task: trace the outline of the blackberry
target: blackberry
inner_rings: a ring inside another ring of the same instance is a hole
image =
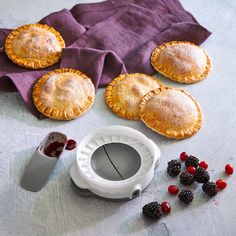
[[[170,160],[172,161],[168,162],[167,172],[170,176],[174,177],[178,175],[181,171],[181,163],[177,160]]]
[[[143,215],[149,218],[155,219],[159,219],[163,214],[162,208],[161,204],[160,204],[157,202],[151,202],[147,204],[142,208]]]
[[[187,172],[182,172],[180,176],[180,183],[184,185],[189,185],[193,184],[194,180],[193,175]]]
[[[198,168],[199,163],[199,159],[198,158],[191,155],[189,155],[186,160],[185,162],[186,168],[190,166],[192,166],[196,168]]]
[[[213,182],[207,182],[202,185],[202,189],[208,196],[212,197],[216,195],[218,190],[217,185]]]
[[[208,172],[208,170],[207,172],[204,168],[200,167],[196,170],[196,171],[194,175],[194,179],[199,183],[205,183],[209,181],[210,180],[210,176]]]
[[[175,165],[181,166],[181,162],[178,160],[174,159],[168,162],[168,166],[172,166],[174,165],[177,166]]]
[[[192,191],[188,190],[183,190],[179,193],[178,197],[183,203],[187,204],[191,202],[192,202],[192,201],[194,198]]]

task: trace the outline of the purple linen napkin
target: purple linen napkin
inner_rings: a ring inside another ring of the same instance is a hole
[[[67,47],[63,50],[61,62],[48,68],[41,70],[33,70],[22,68],[10,61],[5,53],[4,45],[6,37],[10,30],[8,29],[0,29],[0,90],[12,91],[13,90],[18,90],[27,106],[34,115],[39,118],[43,117],[33,105],[31,95],[33,86],[39,77],[45,73],[56,68],[69,67],[81,70],[91,78],[96,88],[107,85],[112,79],[121,73],[132,72],[138,72],[150,74],[155,73],[150,63],[150,57],[151,53],[156,46],[166,42],[174,40],[189,41],[199,45],[208,38],[211,33],[199,24],[191,14],[184,10],[182,6],[178,0],[111,0],[100,3],[80,4],[73,7],[70,11],[65,9],[61,11],[53,13],[43,18],[40,22],[52,26],[62,34]]]

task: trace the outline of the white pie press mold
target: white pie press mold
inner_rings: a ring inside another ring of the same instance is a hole
[[[149,185],[153,177],[155,167],[159,164],[161,152],[155,143],[140,132],[132,128],[121,126],[107,126],[94,131],[85,136],[78,146],[77,151],[76,163],[70,168],[70,175],[80,194],[87,196],[98,196],[106,199],[119,200],[132,199],[140,195],[145,188]]]

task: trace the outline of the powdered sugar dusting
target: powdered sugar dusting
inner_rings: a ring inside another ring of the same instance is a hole
[[[54,101],[54,103],[58,103],[59,106],[62,102],[63,104],[68,103],[68,107],[69,107],[71,103],[78,104],[78,105],[85,101],[90,94],[90,90],[88,85],[87,84],[85,79],[84,79],[79,75],[74,73],[66,72],[67,73],[55,74],[49,77],[46,81],[43,86],[42,93],[42,97],[46,98],[46,102]]]
[[[40,28],[35,26],[33,26],[19,33],[13,42],[13,46],[15,53],[19,56],[23,58],[47,58],[52,53],[61,52],[61,47],[55,35],[51,32],[45,29]]]
[[[173,125],[177,127],[184,127],[188,126],[192,124],[197,120],[198,112],[194,102],[191,100],[192,99],[180,91],[178,90],[171,90],[163,91],[159,93],[148,101],[144,109],[147,112],[151,112],[154,119],[156,119],[159,121],[167,123]]]
[[[205,69],[207,65],[207,59],[202,49],[201,49],[196,46],[191,45],[187,44],[175,44],[177,45],[172,45],[160,51],[160,53],[157,59],[159,64],[167,68],[177,75],[184,75],[188,74],[189,75],[200,74],[204,73]]]

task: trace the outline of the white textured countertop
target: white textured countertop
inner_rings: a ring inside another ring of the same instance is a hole
[[[192,187],[196,197],[190,206],[185,207],[179,203],[177,197],[172,197],[167,194],[167,185],[178,183],[177,179],[169,178],[166,173],[166,164],[170,159],[177,158],[180,152],[185,151],[192,154],[209,163],[209,170],[213,179],[224,177],[223,170],[226,163],[234,164],[236,169],[236,110],[236,84],[235,79],[236,65],[236,2],[216,0],[209,1],[199,0],[181,0],[184,7],[192,13],[201,24],[213,32],[212,36],[202,45],[212,57],[213,63],[213,70],[208,79],[193,85],[183,85],[172,82],[160,76],[163,83],[186,89],[200,102],[204,112],[204,124],[199,133],[191,138],[180,141],[169,140],[151,131],[140,122],[129,121],[118,118],[109,111],[104,102],[104,90],[100,88],[97,94],[95,104],[92,109],[80,118],[69,122],[58,122],[47,119],[39,122],[28,110],[19,94],[0,92],[0,236],[11,235],[21,236],[48,235],[159,235],[203,236],[207,235],[236,235],[236,200],[235,175],[227,178],[228,187],[214,198],[209,200],[204,194],[198,191],[199,187]],[[109,202],[93,198],[82,198],[71,187],[69,170],[75,159],[75,152],[67,152],[58,163],[47,185],[38,193],[27,192],[18,185],[24,169],[37,145],[51,131],[62,131],[79,142],[90,131],[105,125],[123,125],[132,127],[142,132],[154,141],[160,148],[162,152],[162,158],[160,166],[156,169],[153,181],[140,198],[127,202]],[[0,0],[0,27],[9,28],[37,21],[49,13],[64,8],[70,8],[76,3],[90,1],[67,0],[33,1],[23,0],[19,1],[13,0],[4,1]],[[144,220],[141,215],[142,206],[152,200],[163,201],[169,201],[172,206],[172,213],[157,222],[151,223]]]

